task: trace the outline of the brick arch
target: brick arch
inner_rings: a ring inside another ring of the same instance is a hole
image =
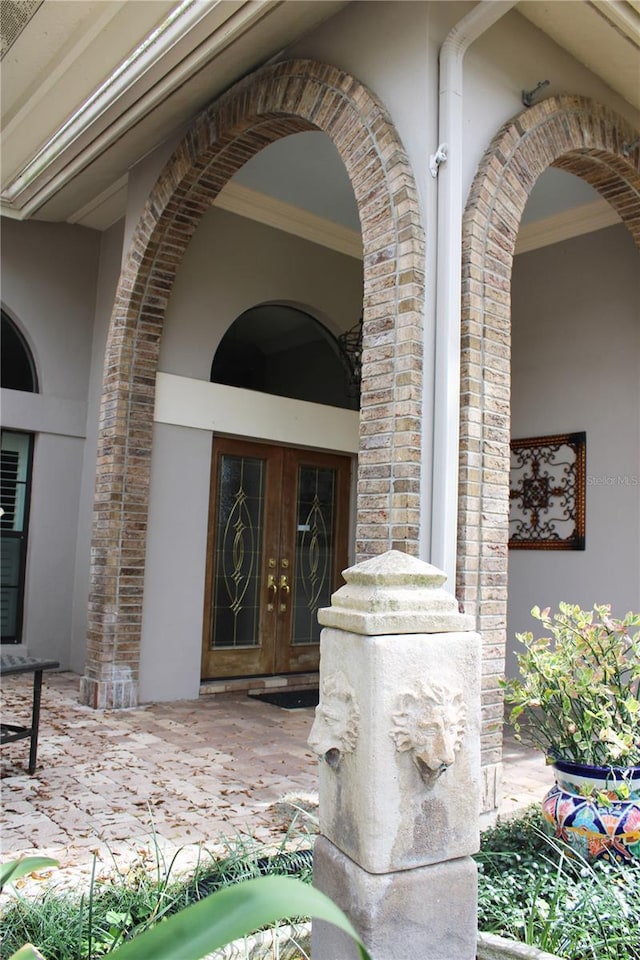
[[[485,706],[501,703],[497,680],[503,674],[506,634],[510,436],[510,301],[512,262],[523,209],[535,181],[551,165],[586,179],[617,210],[640,248],[640,150],[626,158],[622,144],[633,142],[639,134],[622,118],[600,104],[578,97],[549,98],[505,124],[494,138],[480,166],[471,189],[463,221],[462,320],[461,343],[461,420],[457,594],[467,612],[474,614],[485,645]],[[501,730],[489,734],[484,726],[484,765],[500,760]]]
[[[420,428],[422,385],[422,323],[424,292],[424,242],[416,188],[408,160],[392,121],[379,101],[353,77],[333,67],[309,61],[290,61],[268,66],[239,83],[208,108],[194,122],[162,172],[146,204],[129,248],[115,299],[106,350],[100,420],[92,550],[86,668],[81,683],[81,700],[94,706],[130,706],[137,701],[155,382],[164,317],[174,280],[188,244],[207,208],[232,175],[263,147],[281,137],[305,130],[322,130],[332,139],[345,165],[353,187],[360,215],[364,255],[364,323],[362,399],[357,522],[357,554],[360,559],[394,547],[416,554],[419,540]]]

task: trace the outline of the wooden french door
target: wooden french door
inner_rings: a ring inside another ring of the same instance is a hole
[[[202,667],[202,679],[301,672],[318,669],[319,643],[318,608],[329,605],[332,592],[341,584],[341,571],[347,566],[348,510],[351,458],[239,440],[214,438],[213,445]]]

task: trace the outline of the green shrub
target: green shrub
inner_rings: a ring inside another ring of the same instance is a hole
[[[530,632],[515,634],[524,649],[516,655],[521,677],[503,681],[506,702],[513,705],[508,717],[518,737],[522,736],[551,758],[558,758],[583,764],[626,767],[640,764],[640,614],[629,612],[623,619],[613,618],[609,605],[595,605],[593,610],[585,611],[574,605],[560,602],[557,614],[534,607],[531,612],[549,634],[543,637],[536,637]]]
[[[569,854],[564,846],[545,834],[541,810],[532,807],[524,816],[503,821],[482,834],[481,849],[477,855],[479,928],[533,945],[571,960],[640,960],[640,866],[597,863],[592,866]],[[150,928],[164,929],[166,924],[187,916],[183,910],[201,902],[211,892],[276,873],[311,882],[311,850],[271,854],[251,841],[239,839],[228,843],[227,855],[216,860],[204,860],[189,879],[172,881],[173,863],[151,876],[143,869],[133,870],[111,882],[94,882],[88,895],[80,897],[50,889],[38,899],[16,899],[5,908],[1,918],[3,934],[0,955],[6,960],[26,941],[36,944],[48,960],[97,960],[127,943],[127,953]],[[138,956],[144,958],[148,940],[141,939]],[[184,960],[188,954],[180,952],[172,956]],[[145,956],[156,958],[157,946]]]
[[[623,865],[601,862],[590,865],[544,832],[545,825],[540,811],[534,807],[522,817],[501,822],[482,836],[481,849],[476,858],[479,872],[478,895],[479,929],[519,940],[571,960],[640,960],[640,868],[637,864]]]
[[[88,893],[81,895],[49,888],[38,898],[17,897],[6,906],[1,915],[2,931],[0,958],[6,960],[25,943],[34,943],[48,960],[95,960],[112,952],[116,947],[139,936],[162,920],[176,914],[221,889],[241,882],[266,876],[285,876],[311,882],[311,851],[305,850],[268,854],[250,838],[238,837],[226,841],[226,855],[218,859],[204,858],[190,877],[173,880],[175,858],[166,866],[156,851],[156,873],[150,873],[141,863],[107,881],[92,879]]]

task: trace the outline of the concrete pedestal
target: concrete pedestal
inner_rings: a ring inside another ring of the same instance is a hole
[[[345,585],[333,595],[331,607],[318,611],[321,625],[320,701],[308,743],[320,758],[320,837],[314,850],[314,881],[349,917],[375,960],[475,960],[477,932],[477,871],[471,856],[479,846],[480,752],[480,640],[469,617],[459,613],[456,599],[443,588],[445,574],[428,564],[394,550],[344,571]],[[313,923],[312,960],[350,960],[358,955],[352,941],[328,924]]]
[[[469,857],[383,875],[370,874],[343,854],[327,838],[317,839],[314,854],[314,885],[338,904],[356,927],[374,960],[474,960],[476,955],[477,923],[476,865]],[[358,960],[357,947],[349,937],[331,925],[314,920],[312,930],[312,960]]]

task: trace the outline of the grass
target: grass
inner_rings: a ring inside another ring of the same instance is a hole
[[[640,960],[640,865],[588,864],[567,854],[563,846],[545,835],[541,813],[535,808],[522,817],[505,821],[483,834],[481,850],[476,857],[479,871],[479,929],[531,944],[570,960]],[[5,910],[1,918],[3,931],[0,956],[7,959],[25,940],[36,944],[48,960],[96,960],[178,910],[229,884],[268,874],[286,874],[311,882],[311,837],[306,838],[307,848],[287,853],[289,835],[278,852],[268,852],[249,837],[227,841],[227,850],[220,859],[204,858],[190,877],[174,879],[174,861],[165,866],[158,855],[155,875],[142,864],[109,882],[95,880],[83,897],[50,889],[38,899],[15,899]]]
[[[293,876],[311,883],[311,849],[286,852],[291,836],[287,835],[279,850],[268,852],[250,837],[239,837],[224,841],[227,853],[215,859],[205,855],[191,876],[174,879],[175,858],[166,866],[156,849],[156,868],[151,874],[142,862],[106,881],[92,878],[88,893],[81,895],[70,891],[58,892],[52,885],[38,898],[15,897],[1,913],[2,939],[0,943],[0,958],[7,960],[25,942],[33,942],[48,960],[95,960],[107,955],[120,944],[140,935],[160,921],[225,886],[266,875]]]

